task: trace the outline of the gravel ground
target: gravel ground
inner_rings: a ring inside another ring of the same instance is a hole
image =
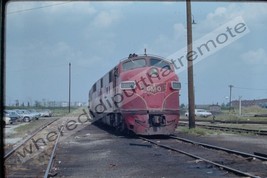
[[[170,151],[158,147],[133,137],[126,137],[122,135],[115,134],[112,130],[108,129],[103,130],[103,128],[98,126],[92,125],[88,123],[80,124],[78,122],[77,128],[69,130],[65,127],[64,136],[60,140],[53,171],[58,173],[56,177],[157,177],[161,178],[166,177],[194,177],[198,178],[215,177],[239,177],[217,168],[198,160]],[[251,153],[258,152],[267,154],[267,141],[266,137],[258,136],[227,134],[223,133],[203,136],[199,136],[191,135],[178,131],[176,135],[198,141]],[[39,168],[32,160],[27,169],[31,170]],[[74,117],[72,118],[61,118],[65,121],[70,120],[78,120]],[[13,127],[8,130],[12,133]],[[24,174],[15,174],[19,177]],[[38,175],[43,175],[42,170]],[[50,130],[58,130],[51,127]],[[14,173],[12,177],[16,177]],[[55,124],[59,126],[62,124]],[[57,121],[60,123],[63,121]],[[262,164],[267,164],[266,162]]]
[[[209,165],[201,161],[154,146],[147,143],[136,138],[129,138],[112,133],[108,133],[111,131],[102,130],[93,125],[89,125],[82,130],[70,136],[62,142],[59,145],[55,162],[55,166],[54,170],[58,172],[57,177],[160,177],[195,177],[199,178],[203,177],[238,177],[225,171]]]
[[[73,132],[77,132],[89,123],[88,122],[83,124],[77,122],[77,117],[62,117],[46,127],[25,143],[17,150],[7,159],[5,161],[6,177],[43,177],[50,158],[51,152],[58,134],[62,127],[65,131],[60,132],[61,137],[60,137],[62,141],[69,136],[67,134],[73,135]],[[26,128],[23,127],[22,131],[28,131],[32,123],[28,124]],[[42,124],[40,119],[34,123]],[[66,124],[70,121],[68,126]],[[52,120],[46,120],[50,122]],[[75,121],[77,123],[74,126]],[[67,130],[71,128],[73,130]]]

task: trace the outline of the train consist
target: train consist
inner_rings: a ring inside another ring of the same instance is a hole
[[[93,85],[89,92],[89,108],[91,116],[96,120],[116,128],[121,131],[129,131],[139,135],[169,135],[175,132],[179,119],[179,91],[181,87],[178,77],[175,73],[173,64],[169,62],[161,57],[150,55],[142,55],[130,54],[128,58],[120,61],[118,65],[117,65]]]

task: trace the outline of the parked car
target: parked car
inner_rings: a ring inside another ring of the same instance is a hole
[[[4,116],[1,121],[2,123],[3,121],[3,126],[4,128],[7,124],[11,124],[14,122],[12,122],[10,117]]]
[[[38,120],[40,118],[41,114],[35,110],[33,109],[29,110],[28,111],[32,114],[33,114],[35,119]]]
[[[21,116],[21,120],[19,121],[28,122],[29,122],[33,120],[34,118],[35,120],[35,117],[33,113],[32,115],[29,111],[25,110],[14,110],[15,112]]]
[[[11,118],[12,123],[13,123],[20,120],[21,116],[14,111],[12,110],[5,110],[4,113],[4,115],[10,118]]]
[[[52,111],[48,110],[44,110],[39,112],[41,117],[51,117],[52,115]]]
[[[195,109],[195,116],[203,117],[207,117],[212,116],[212,113],[207,111],[203,109]],[[189,115],[188,110],[185,114],[186,117],[190,116]]]

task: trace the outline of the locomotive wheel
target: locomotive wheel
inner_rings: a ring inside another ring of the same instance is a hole
[[[117,114],[115,115],[116,117],[117,122],[118,120],[118,125],[116,127],[116,131],[120,133],[122,133],[125,127],[124,122],[123,122],[121,114]]]
[[[128,137],[133,137],[135,135],[133,131],[128,129],[126,124],[125,124],[123,120],[122,124],[121,131],[122,134]]]
[[[124,135],[129,135],[130,131],[130,129],[129,131],[124,121],[124,119],[123,119],[121,114],[117,114],[116,116],[118,121],[119,121],[119,123],[117,127],[116,128],[116,132],[117,132]]]

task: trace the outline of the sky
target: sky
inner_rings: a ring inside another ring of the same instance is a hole
[[[88,92],[93,84],[120,61],[131,53],[143,54],[145,47],[148,54],[167,57],[186,46],[186,2],[180,2],[69,2],[65,1],[45,2],[12,2],[7,5],[6,36],[6,105],[14,104],[16,100],[33,103],[37,100],[54,101],[68,101],[69,63],[71,63],[71,78],[72,84],[71,95],[72,101],[86,102],[88,98]],[[267,98],[267,47],[266,43],[267,19],[267,3],[254,3],[244,2],[240,3],[222,2],[192,2],[192,16],[196,22],[193,26],[193,41],[197,40],[238,16],[242,17],[249,29],[249,33],[194,65],[195,95],[196,104],[205,104],[228,103],[230,90],[229,85],[233,85],[232,96],[233,101],[241,96],[244,99],[258,99]],[[188,104],[187,71],[177,73],[182,85],[180,100],[183,104]]]

